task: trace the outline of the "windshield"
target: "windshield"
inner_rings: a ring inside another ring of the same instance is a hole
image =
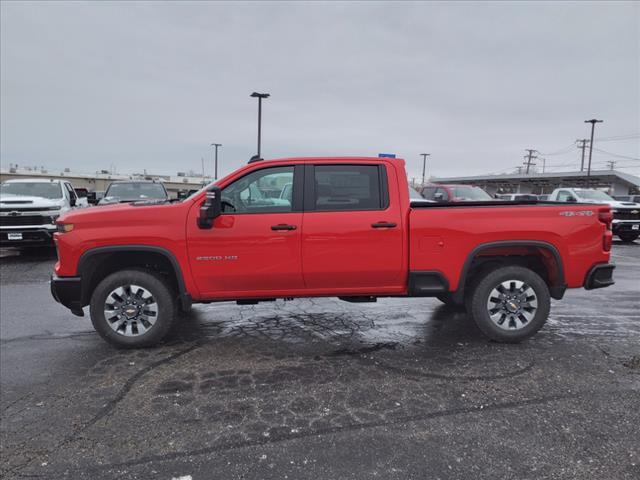
[[[31,182],[20,182],[18,183],[4,183],[0,185],[0,193],[5,194],[24,196],[32,196],[50,199],[58,199],[62,198],[62,191],[59,183]]]
[[[167,195],[163,185],[158,183],[115,183],[110,185],[105,194],[105,197],[113,197],[122,200],[136,200],[159,199],[163,200],[167,198]]]
[[[583,199],[592,200],[612,201],[614,199],[602,191],[594,190],[588,190],[576,189],[575,192],[578,197]]]
[[[492,197],[479,187],[466,187],[452,187],[453,193],[456,200],[477,200],[482,201],[489,200],[493,200]]]

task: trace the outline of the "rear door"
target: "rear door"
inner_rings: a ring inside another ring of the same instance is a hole
[[[305,166],[304,215],[303,219],[302,254],[303,275],[306,288],[337,293],[341,290],[396,289],[404,285],[403,264],[403,228],[401,210],[398,198],[389,198],[389,182],[396,182],[395,171],[385,165],[347,164],[317,164]],[[393,189],[396,197],[398,189]]]

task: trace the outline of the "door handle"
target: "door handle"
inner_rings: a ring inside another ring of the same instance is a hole
[[[297,227],[295,225],[285,224],[279,224],[271,226],[271,230],[276,231],[282,231],[284,230],[289,231],[296,230]]]
[[[383,222],[379,222],[371,224],[371,227],[374,228],[394,228],[398,225],[395,223],[391,222],[387,222],[381,221]]]

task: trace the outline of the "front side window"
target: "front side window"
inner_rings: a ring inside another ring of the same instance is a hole
[[[317,165],[315,169],[315,211],[357,210],[369,210],[382,209],[380,174],[377,166],[369,165]]]
[[[433,200],[436,189],[435,187],[424,187],[422,191],[422,196],[426,199]]]
[[[569,191],[565,191],[563,190],[558,193],[557,201],[562,202],[567,202],[570,197],[572,197],[571,193]]]
[[[445,202],[449,200],[449,196],[447,191],[443,188],[437,188],[434,194],[434,198],[436,201],[440,201]]]
[[[253,172],[235,181],[222,190],[222,205],[223,213],[284,213],[292,211],[293,188],[294,166],[267,168]]]

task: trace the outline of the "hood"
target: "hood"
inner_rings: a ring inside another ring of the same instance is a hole
[[[2,194],[0,197],[0,206],[7,208],[14,208],[18,210],[21,208],[48,207],[56,207],[61,208],[64,204],[64,200],[60,199],[54,200],[41,197],[6,194]]]

